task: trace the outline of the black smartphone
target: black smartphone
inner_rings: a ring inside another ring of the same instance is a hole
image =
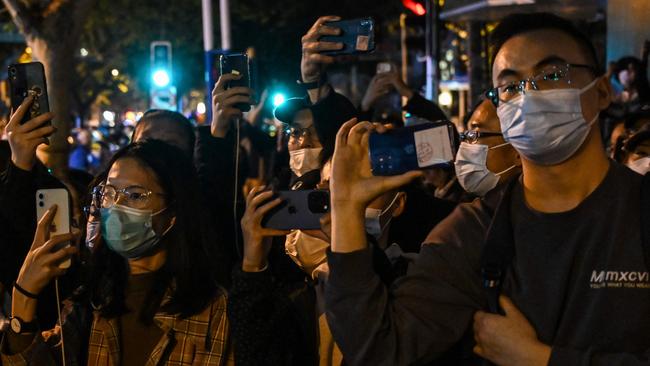
[[[437,122],[429,122],[408,127],[390,130],[382,134],[372,132],[369,138],[369,150],[372,173],[376,176],[385,176],[402,174],[412,170],[424,169],[432,167],[446,165],[454,161],[456,150],[455,126],[450,121],[441,121]]]
[[[282,202],[268,213],[262,220],[262,227],[283,230],[291,230],[295,229],[308,230],[313,230],[320,229],[320,218],[330,210],[330,200],[329,191],[323,190],[296,190],[294,191],[277,191],[274,198],[281,198]]]
[[[221,75],[232,73],[243,76],[238,80],[232,80],[226,85],[226,89],[240,86],[250,88],[252,84],[251,85],[250,63],[248,55],[245,53],[236,53],[238,54],[220,55],[220,71]],[[234,106],[244,112],[249,111],[252,107],[248,104],[244,103],[239,103]]]
[[[31,95],[35,98],[30,109],[24,116],[20,123],[22,124],[42,114],[49,112],[49,103],[44,68],[42,63],[38,62],[14,64],[8,67],[10,90],[10,96],[12,109],[16,111],[26,97]]]
[[[339,50],[329,51],[323,51],[322,53],[328,55],[345,55],[372,52],[375,48],[375,24],[374,19],[368,17],[358,19],[334,21],[325,23],[327,26],[334,27],[341,29],[340,35],[336,36],[325,36],[320,39],[322,41],[343,43],[343,48]]]

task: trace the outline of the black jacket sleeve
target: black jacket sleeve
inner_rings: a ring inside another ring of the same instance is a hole
[[[416,116],[432,121],[444,120],[449,119],[442,110],[441,110],[437,104],[433,102],[426,99],[417,93],[414,93],[412,97],[408,100],[407,104],[403,108],[404,110]]]
[[[327,317],[332,333],[349,365],[406,365],[435,358],[444,352],[460,339],[471,324],[473,313],[484,306],[484,297],[480,282],[479,267],[481,242],[489,223],[489,216],[481,207],[480,200],[472,204],[461,205],[430,234],[416,261],[410,268],[406,276],[396,280],[392,286],[386,287],[372,268],[372,254],[370,249],[349,253],[328,253],[330,273],[325,289]]]

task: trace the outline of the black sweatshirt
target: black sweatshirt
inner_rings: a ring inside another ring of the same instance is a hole
[[[525,205],[521,184],[515,185],[511,203],[515,256],[502,292],[511,298],[536,330],[540,341],[553,347],[549,365],[648,365],[650,353],[650,278],[644,260],[640,226],[640,186],[642,177],[613,161],[605,180],[577,207],[565,213],[545,214],[534,211]],[[327,315],[333,335],[349,365],[404,365],[435,358],[455,343],[472,325],[472,316],[478,310],[485,308],[486,296],[481,286],[480,265],[481,248],[493,209],[483,201],[477,200],[472,203],[460,205],[451,215],[431,232],[409,274],[387,289],[372,270],[369,249],[346,254],[329,252],[330,277],[326,287]]]

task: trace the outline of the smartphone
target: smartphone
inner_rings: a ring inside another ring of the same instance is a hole
[[[50,236],[66,234],[70,232],[70,219],[71,215],[70,206],[70,200],[68,192],[66,189],[41,189],[36,191],[36,207],[37,221],[41,219],[49,208],[56,204],[57,206],[57,211],[54,218],[50,232]],[[59,268],[69,268],[72,260],[69,259],[59,264]],[[64,242],[56,246],[53,251],[69,246],[71,242]]]
[[[34,100],[29,111],[24,116],[20,123],[22,124],[42,114],[49,112],[49,103],[45,76],[43,64],[39,62],[15,64],[9,66],[8,70],[10,89],[10,96],[12,109],[16,111],[26,97],[32,95]]]
[[[330,211],[330,200],[329,191],[323,190],[297,190],[293,191],[277,191],[274,199],[280,197],[283,201],[268,213],[262,220],[262,227],[283,230],[291,230],[295,229],[306,230],[315,230],[321,228],[320,221],[321,217]]]
[[[243,76],[238,80],[232,80],[226,85],[226,89],[234,87],[245,87],[250,88],[252,84],[251,85],[250,63],[248,55],[245,53],[237,53],[239,54],[220,55],[220,71],[221,75],[232,73]],[[252,107],[248,104],[244,103],[239,103],[234,106],[244,112],[249,111]]]
[[[374,19],[367,17],[358,19],[334,21],[325,23],[327,26],[334,27],[341,29],[340,35],[336,36],[325,36],[320,39],[322,41],[343,43],[343,48],[339,50],[327,51],[321,53],[328,55],[345,55],[372,52],[375,48],[375,24]]]
[[[376,69],[376,74],[387,73],[392,71],[392,64],[389,62],[381,62],[377,64]]]
[[[423,169],[438,166],[447,165],[454,160],[456,149],[456,140],[454,132],[455,126],[450,121],[440,121],[438,122],[429,122],[408,127],[390,130],[382,134],[372,132],[369,138],[369,150],[372,173],[376,176],[398,175],[413,170]]]

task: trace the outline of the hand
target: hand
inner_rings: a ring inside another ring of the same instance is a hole
[[[340,34],[340,29],[324,25],[327,22],[340,20],[339,16],[324,16],[319,18],[309,30],[302,38],[302,48],[301,71],[302,80],[305,82],[314,82],[320,80],[320,75],[324,66],[335,61],[335,57],[320,54],[321,51],[334,50],[338,50],[343,48],[343,44],[339,42],[323,42],[319,41],[320,37],[330,35],[335,36]]]
[[[257,272],[266,266],[268,253],[270,249],[271,243],[269,239],[273,236],[280,236],[287,235],[289,231],[264,228],[260,225],[265,214],[282,202],[279,197],[266,203],[273,195],[272,191],[263,191],[265,187],[261,186],[253,188],[246,198],[246,210],[241,220],[241,226],[244,242],[244,256],[242,266],[242,270],[246,272]]]
[[[226,86],[229,81],[241,79],[241,75],[229,74],[225,74],[220,76],[212,91],[212,115],[211,132],[213,136],[221,138],[225,137],[229,129],[230,125],[234,120],[243,116],[243,111],[233,106],[239,103],[254,104],[252,97],[254,93],[252,89],[245,87],[234,87],[226,89]]]
[[[53,278],[63,275],[67,269],[59,268],[59,264],[64,261],[69,259],[78,249],[74,246],[67,246],[58,250],[54,250],[57,244],[74,241],[79,236],[79,232],[75,231],[67,234],[59,235],[50,238],[50,231],[53,220],[57,210],[56,204],[48,210],[38,223],[34,239],[30,250],[25,259],[16,281],[25,290],[33,294],[39,294]]]
[[[551,348],[539,341],[535,330],[525,317],[517,308],[510,299],[504,296],[500,296],[499,302],[506,315],[504,316],[478,311],[474,317],[474,336],[477,344],[474,348],[474,352],[480,356],[489,360],[498,365],[547,365],[550,357]]]
[[[392,89],[392,85],[389,73],[381,73],[375,75],[372,79],[364,96],[361,105],[361,109],[364,111],[369,111],[374,103],[379,97],[388,93]]]
[[[20,123],[24,116],[29,110],[33,101],[33,96],[28,96],[11,116],[9,122],[5,128],[6,135],[7,135],[12,153],[11,159],[14,165],[19,168],[26,171],[31,171],[36,161],[36,151],[38,146],[44,143],[49,145],[49,141],[47,137],[56,131],[56,128],[50,125],[43,125],[53,118],[53,114],[48,112],[28,121],[21,125]]]
[[[391,72],[385,73],[391,84],[397,91],[399,94],[407,99],[410,99],[414,93],[402,79],[400,75],[397,71],[389,71]]]
[[[247,116],[247,121],[253,126],[259,126],[261,121],[262,112],[266,104],[267,98],[268,100],[269,93],[268,89],[264,89],[258,100],[256,105],[252,107]]]
[[[330,189],[331,201],[333,210],[344,207],[364,211],[368,204],[381,195],[406,184],[423,174],[418,170],[395,176],[374,176],[371,171],[368,148],[369,135],[374,130],[380,133],[385,132],[385,128],[379,124],[374,125],[369,122],[357,123],[356,117],[343,125],[339,130],[336,137],[336,145],[332,160],[332,166],[330,182]]]
[[[325,235],[326,239],[323,239],[329,242],[331,242],[331,213],[328,213],[321,217],[320,222],[321,228],[321,232]]]

